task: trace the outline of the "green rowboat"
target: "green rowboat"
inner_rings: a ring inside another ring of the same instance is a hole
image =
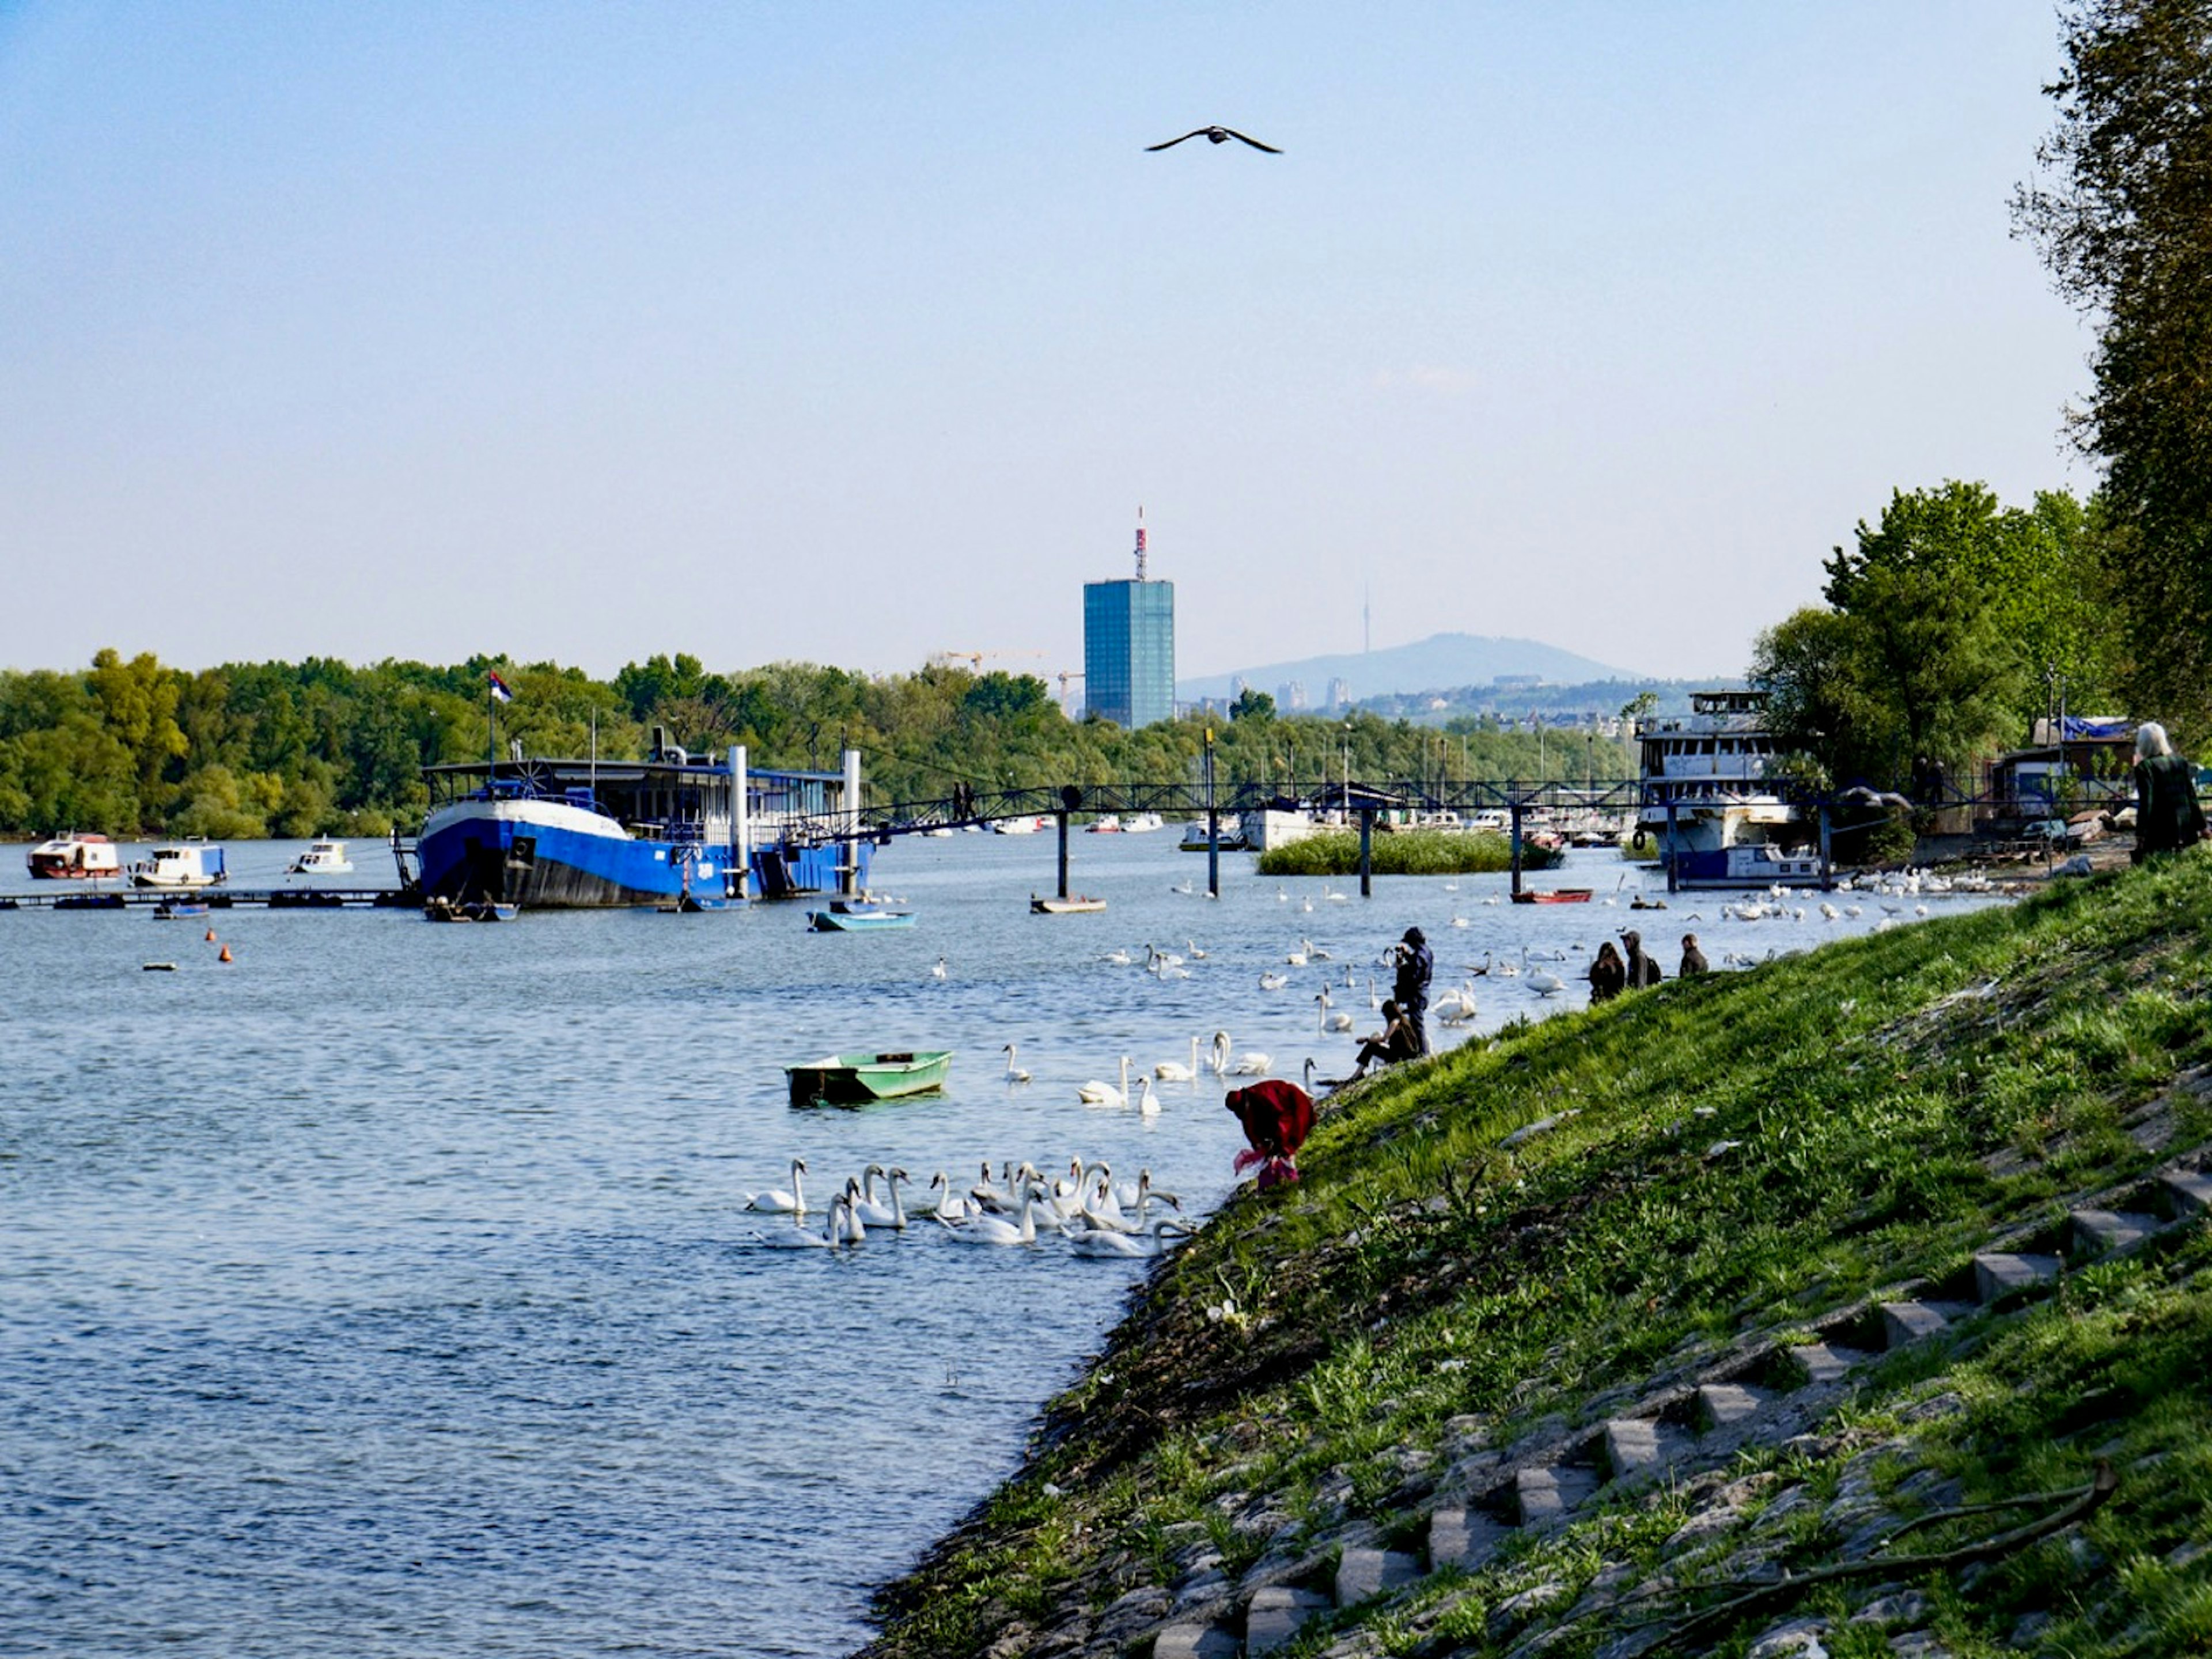
[[[952,1051],[905,1051],[887,1053],[836,1055],[786,1066],[791,1105],[858,1104],[942,1091],[952,1057]]]

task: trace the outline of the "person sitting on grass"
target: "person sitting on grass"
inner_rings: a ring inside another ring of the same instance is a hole
[[[1363,1078],[1370,1062],[1386,1065],[1417,1057],[1420,1050],[1413,1027],[1395,1000],[1386,1000],[1381,1006],[1385,1023],[1382,1030],[1364,1037],[1352,1079]]]

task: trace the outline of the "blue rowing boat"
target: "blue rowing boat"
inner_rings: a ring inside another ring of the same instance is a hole
[[[911,927],[915,921],[912,912],[890,910],[871,905],[834,902],[829,909],[808,912],[810,930],[822,933],[876,931]]]

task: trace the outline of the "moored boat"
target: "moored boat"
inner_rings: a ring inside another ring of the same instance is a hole
[[[912,912],[890,910],[872,905],[834,901],[828,909],[807,912],[811,931],[823,933],[876,931],[911,927],[915,921]]]
[[[899,1051],[869,1054],[836,1054],[785,1066],[792,1105],[856,1104],[941,1091],[949,1072],[952,1051]]]
[[[349,874],[356,868],[349,857],[345,841],[316,840],[287,867],[287,874]]]
[[[1778,751],[1766,722],[1767,694],[1746,690],[1692,692],[1689,716],[1659,716],[1639,724],[1640,779],[1638,829],[1656,841],[1678,884],[1689,887],[1729,887],[1819,878],[1819,860],[1807,849],[1816,831],[1798,806],[1783,797],[1767,775]]]
[[[147,859],[129,866],[132,884],[143,889],[191,890],[222,884],[227,881],[224,848],[189,843],[154,848]]]
[[[1071,896],[1066,898],[1049,898],[1033,896],[1030,907],[1032,913],[1048,915],[1066,915],[1103,913],[1108,908],[1105,900],[1085,896]]]
[[[750,771],[741,750],[695,757],[657,732],[647,760],[520,758],[425,768],[434,804],[415,847],[424,896],[514,903],[536,908],[659,905],[692,896],[705,902],[858,889],[865,885],[874,843],[858,824],[859,757],[850,755],[843,774]]]
[[[67,832],[32,847],[26,860],[30,877],[40,879],[97,879],[122,874],[118,848],[106,836],[90,832]]]
[[[1561,888],[1548,890],[1522,890],[1510,893],[1511,902],[1519,904],[1558,904],[1587,902],[1592,898],[1594,890],[1584,888]]]

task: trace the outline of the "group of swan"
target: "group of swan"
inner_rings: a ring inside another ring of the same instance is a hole
[[[1003,1187],[993,1182],[988,1164],[965,1194],[954,1194],[949,1176],[940,1170],[931,1182],[928,1197],[916,1199],[911,1214],[935,1218],[947,1238],[964,1244],[1001,1247],[1034,1243],[1045,1232],[1066,1237],[1073,1253],[1091,1256],[1128,1257],[1154,1255],[1166,1248],[1170,1237],[1194,1233],[1195,1224],[1174,1217],[1153,1218],[1147,1212],[1156,1202],[1181,1208],[1176,1195],[1152,1188],[1149,1170],[1141,1171],[1136,1182],[1115,1184],[1109,1166],[1071,1159],[1068,1176],[1048,1184],[1032,1164],[1006,1167]],[[907,1231],[910,1216],[900,1188],[908,1178],[905,1170],[872,1164],[831,1200],[820,1231],[805,1226],[803,1208],[791,1211],[793,1226],[752,1235],[758,1243],[772,1248],[832,1249],[861,1243],[870,1231]],[[878,1177],[887,1182],[889,1202],[873,1197]],[[794,1187],[799,1187],[805,1171],[804,1160],[793,1159]]]

